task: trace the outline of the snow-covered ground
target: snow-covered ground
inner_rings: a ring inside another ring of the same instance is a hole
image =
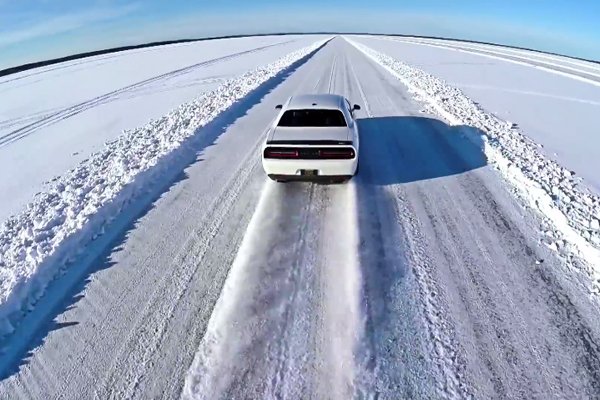
[[[47,285],[59,270],[73,265],[73,252],[85,252],[85,248],[104,230],[104,226],[117,219],[124,208],[152,184],[163,179],[177,162],[173,160],[177,150],[185,150],[189,139],[194,137],[197,131],[262,84],[321,46],[326,40],[315,42],[313,37],[313,44],[288,54],[272,63],[249,71],[239,77],[226,80],[214,90],[158,119],[153,120],[142,127],[127,131],[64,175],[53,180],[43,192],[35,197],[23,212],[9,218],[0,228],[0,271],[2,280],[0,296],[0,334],[12,334],[14,321],[20,322],[22,311],[30,308],[44,292]]]
[[[564,228],[582,228],[573,234],[590,245],[583,232],[600,233],[597,220],[558,221],[559,216],[589,216],[599,205],[598,197],[583,197],[575,175],[547,158],[534,141],[524,138],[517,127],[493,115],[448,83],[369,46],[385,39],[336,38],[312,52],[325,38],[311,37],[300,49],[219,84],[215,89],[161,117],[126,132],[55,181],[25,211],[2,228],[1,290],[8,295],[5,335],[0,344],[0,398],[252,398],[595,398],[600,396],[600,329],[598,297],[590,296],[591,275],[583,268],[587,254],[573,252],[561,240]],[[357,114],[361,138],[361,171],[348,185],[278,184],[267,182],[258,157],[266,128],[275,114],[274,106],[295,93],[335,91],[364,107]],[[540,195],[541,205],[519,194],[515,189]]]
[[[28,71],[0,78],[0,194],[0,222],[21,210],[35,194],[42,191],[44,183],[76,166],[96,151],[101,150],[105,142],[117,138],[124,130],[142,126],[151,119],[160,117],[181,104],[217,87],[227,79],[259,66],[267,64],[288,53],[306,46],[319,38],[308,36],[273,36],[216,40],[141,49],[77,60]]]
[[[600,196],[588,190],[583,183],[574,179],[574,172],[545,157],[538,144],[524,137],[519,131],[517,124],[496,117],[455,87],[438,78],[408,64],[376,51],[366,45],[353,43],[363,52],[400,79],[418,99],[424,102],[430,111],[454,125],[463,125],[479,129],[486,133],[485,154],[513,185],[522,199],[547,219],[546,244],[570,259],[574,253],[587,262],[586,269],[595,292],[600,291]]]
[[[441,48],[448,48],[466,53],[470,53],[484,56],[491,59],[499,59],[516,64],[532,66],[536,67],[550,73],[566,76],[576,80],[589,83],[595,86],[600,86],[600,63],[591,61],[580,60],[558,55],[543,53],[531,50],[511,48],[495,45],[476,43],[469,43],[453,40],[415,38],[396,39],[408,43],[416,43]]]
[[[600,160],[598,153],[600,142],[597,118],[600,112],[600,64],[592,63],[528,51],[450,41],[381,37],[369,37],[356,39],[372,48],[420,69],[444,80],[450,85],[458,88],[488,111],[503,119],[517,124],[524,134],[543,146],[542,152],[585,179],[586,183],[600,194]]]

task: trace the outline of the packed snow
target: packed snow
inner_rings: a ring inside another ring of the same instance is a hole
[[[461,90],[450,85],[443,80],[355,41],[350,41],[360,50],[383,66],[403,83],[423,102],[429,106],[427,110],[433,112],[455,125],[464,125],[478,128],[487,134],[485,150],[488,157],[508,180],[514,185],[523,199],[546,218],[548,223],[545,231],[547,245],[561,254],[570,261],[574,254],[586,261],[589,275],[592,279],[591,287],[597,293],[600,289],[600,209],[600,197],[585,187],[571,170],[548,158],[541,152],[538,144],[525,136],[514,123],[503,120],[489,112],[465,95]]]
[[[120,209],[142,192],[148,183],[160,179],[161,171],[169,166],[170,158],[201,127],[263,83],[294,63],[313,52],[323,44],[323,39],[291,53],[270,64],[247,72],[239,77],[227,80],[216,89],[205,94],[196,100],[182,105],[174,111],[139,128],[127,131],[66,174],[55,179],[44,192],[38,194],[22,213],[8,219],[0,228],[0,313],[1,333],[6,334],[13,330],[13,322],[18,321],[23,311],[29,309],[43,293],[46,286],[61,269],[69,266],[71,256],[82,251],[88,243],[102,233],[104,226],[118,216]]]
[[[102,148],[105,142],[116,139],[123,131],[144,125],[147,121],[161,117],[176,107],[216,88],[226,80],[238,76],[251,69],[273,62],[284,55],[307,46],[323,36],[284,35],[212,40],[155,47],[121,52],[76,60],[5,76],[0,78],[0,192],[12,194],[0,197],[0,222],[22,210],[35,194],[44,190],[44,183],[74,167]]]

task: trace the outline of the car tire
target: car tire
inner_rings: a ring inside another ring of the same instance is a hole
[[[268,175],[269,179],[270,179],[275,182],[282,183],[287,182],[287,180],[282,178],[275,175]]]
[[[334,178],[329,182],[332,184],[344,184],[348,182],[351,178],[349,177],[344,177],[340,178]]]

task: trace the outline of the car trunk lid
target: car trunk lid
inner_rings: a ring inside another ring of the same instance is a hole
[[[276,144],[300,144],[323,143],[332,144],[346,144],[350,140],[348,128],[346,127],[275,127],[267,141]]]

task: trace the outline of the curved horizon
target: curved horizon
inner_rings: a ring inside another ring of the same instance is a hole
[[[228,0],[220,2],[187,2],[183,0],[173,0],[167,4],[158,0],[94,0],[83,3],[72,0],[12,2],[0,0],[0,69],[18,66],[104,49],[117,48],[139,44],[180,40],[187,38],[203,38],[274,33],[303,33],[314,32],[365,33],[447,38],[516,47],[589,60],[600,60],[600,26],[596,17],[600,14],[600,3],[592,2],[574,5],[566,0],[535,1],[525,3],[514,0],[491,0],[483,4],[475,0],[461,0],[450,4],[442,0],[373,0],[367,4],[354,0],[319,2],[315,0],[289,1],[283,4],[269,0],[258,0],[250,4],[241,0]]]
[[[600,64],[600,59],[591,59],[572,56],[565,54],[532,48],[487,41],[474,40],[451,37],[423,35],[402,34],[394,33],[347,32],[314,31],[300,32],[274,32],[201,37],[195,38],[183,38],[179,39],[130,44],[122,46],[106,48],[95,49],[54,58],[34,61],[2,69],[0,69],[0,77],[6,76],[28,70],[75,60],[107,54],[145,48],[165,46],[173,44],[190,43],[202,41],[239,38],[265,36],[294,35],[316,35],[320,34],[335,35],[360,35],[404,37],[431,39],[438,39],[452,41],[490,45],[512,49],[522,50],[568,58],[581,61]]]

